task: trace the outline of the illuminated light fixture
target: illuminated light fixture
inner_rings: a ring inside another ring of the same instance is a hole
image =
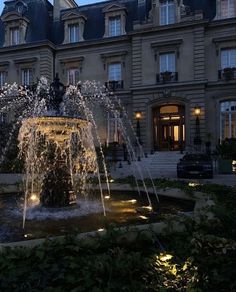
[[[171,120],[179,120],[181,118],[178,116],[174,117],[171,117]]]
[[[114,179],[110,179],[109,182],[112,183],[114,182]]]
[[[104,198],[108,200],[109,198],[110,200],[110,195],[106,195]]]
[[[188,186],[193,187],[195,187],[199,185],[199,183],[191,182],[188,184]]]
[[[36,195],[34,194],[33,193],[30,197],[30,198],[32,201],[36,201],[38,199]]]
[[[194,109],[194,113],[196,116],[200,115],[201,112],[201,108],[198,106],[197,105]]]
[[[135,118],[136,120],[140,120],[142,118],[142,114],[141,111],[136,111],[135,114]]]

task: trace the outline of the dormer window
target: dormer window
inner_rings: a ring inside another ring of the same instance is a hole
[[[10,45],[16,45],[20,44],[20,32],[19,27],[12,27],[14,28],[10,28]]]
[[[84,33],[84,29],[85,23],[87,19],[86,17],[77,11],[73,11],[71,12],[66,12],[62,17],[63,22],[64,20],[64,39],[63,43],[65,44],[70,43],[78,43],[76,42],[84,41],[83,35]]]
[[[79,42],[79,24],[73,24],[68,26],[69,30],[69,42],[72,43]]]
[[[221,18],[228,18],[235,17],[236,15],[236,4],[235,0],[221,0]]]
[[[117,17],[110,17],[109,20],[109,36],[111,37],[121,35],[121,17],[119,16],[115,16]]]
[[[19,11],[13,11],[7,13],[3,15],[1,19],[3,22],[5,26],[5,39],[4,46],[10,46],[22,44],[26,42],[26,34],[27,28],[29,21],[23,14],[18,12]],[[19,4],[22,2],[18,2]],[[17,9],[18,5],[16,8]]]
[[[176,11],[175,4],[174,0],[168,0],[164,1],[161,1],[160,4],[160,25],[165,25],[172,24],[176,22]]]
[[[118,36],[126,34],[125,25],[126,27],[126,8],[124,5],[111,3],[112,4],[108,4],[103,10],[104,15],[105,13],[105,30],[104,37],[111,37]]]

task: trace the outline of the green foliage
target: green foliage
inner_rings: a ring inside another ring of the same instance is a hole
[[[220,154],[223,159],[228,159],[235,160],[236,158],[236,138],[225,138],[227,139],[223,140],[219,146],[219,150]]]

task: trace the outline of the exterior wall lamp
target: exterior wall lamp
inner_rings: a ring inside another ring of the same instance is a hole
[[[136,133],[138,140],[138,141],[141,145],[141,138],[140,140],[141,136],[140,125],[140,121],[142,117],[142,112],[140,111],[136,111],[135,114],[135,118],[137,123],[136,124]]]
[[[201,112],[201,108],[198,106],[197,105],[194,109],[194,114],[197,116],[199,116]]]

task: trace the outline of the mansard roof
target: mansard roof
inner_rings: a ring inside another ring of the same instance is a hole
[[[16,10],[16,3],[23,2],[27,8],[24,12],[24,16],[29,20],[29,25],[27,30],[26,39],[27,43],[37,42],[45,40],[51,41],[57,45],[62,44],[64,39],[64,22],[66,17],[71,13],[76,15],[82,15],[86,20],[84,32],[84,40],[94,40],[103,38],[105,26],[104,12],[108,11],[116,6],[124,9],[127,15],[126,24],[126,32],[128,33],[132,31],[134,22],[142,22],[148,19],[152,4],[152,0],[148,0],[141,2],[138,6],[138,0],[110,0],[63,10],[61,12],[61,19],[53,21],[53,5],[47,0],[9,0],[5,2],[5,7],[2,13],[2,16],[8,13]],[[203,10],[204,18],[211,20],[215,17],[216,11],[216,0],[183,0],[184,4],[188,6],[192,13],[196,10]],[[0,47],[2,47],[4,42],[4,24],[2,18],[0,21]]]

